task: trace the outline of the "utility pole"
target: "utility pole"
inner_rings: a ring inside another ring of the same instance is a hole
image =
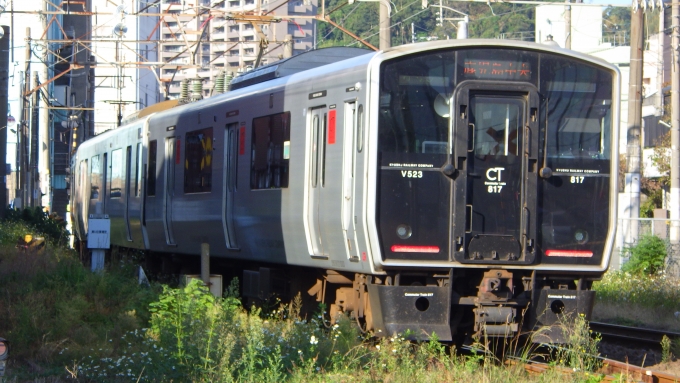
[[[28,176],[27,178],[28,166],[27,156],[28,148],[28,137],[27,132],[30,115],[29,112],[30,104],[30,100],[28,95],[30,91],[30,70],[31,48],[31,35],[30,27],[26,27],[26,34],[25,66],[22,78],[22,86],[20,90],[20,99],[22,103],[20,122],[16,128],[21,130],[19,135],[20,157],[20,182],[17,186],[19,189],[17,195],[21,195],[21,207],[23,208],[31,206],[29,197],[30,193],[28,189]]]
[[[638,239],[638,222],[640,206],[640,191],[641,145],[640,141],[642,120],[641,112],[642,104],[643,36],[643,9],[634,3],[639,0],[633,0],[634,2],[631,12],[631,29],[630,78],[628,100],[627,145],[627,171],[625,177],[625,193],[628,198],[626,210],[623,214],[627,219],[625,241],[629,245],[635,243]]]
[[[6,171],[6,157],[7,137],[9,133],[9,129],[7,118],[8,113],[7,109],[8,105],[8,77],[10,39],[11,39],[9,27],[2,25],[2,36],[0,36],[0,124],[4,125],[3,131],[0,131],[0,157],[2,160],[2,171],[3,175],[0,179],[0,202],[7,206],[8,204],[6,180],[8,175]],[[0,211],[0,218],[4,218],[5,210],[3,207]]]
[[[33,95],[33,99],[31,125],[31,134],[30,167],[29,192],[32,193],[31,203],[31,207],[40,206],[42,202],[41,199],[38,178],[39,180],[38,163],[38,152],[39,110],[39,96],[40,92],[36,91]],[[36,89],[40,85],[38,71],[34,71],[34,80]]]
[[[390,11],[390,1],[379,1],[380,12],[379,35],[379,49],[384,50],[388,49],[391,45],[390,22],[391,24]]]
[[[564,16],[565,22],[565,46],[563,46],[567,49],[571,49],[571,23],[572,25],[571,18],[571,0],[565,0],[566,5],[565,8],[565,12]]]
[[[672,63],[671,94],[671,157],[670,170],[671,176],[670,189],[670,220],[671,218],[670,237],[671,244],[673,251],[673,255],[677,257],[680,250],[680,159],[680,67],[678,49],[680,45],[680,6],[677,0],[672,2],[672,36],[671,51],[673,55]],[[676,257],[675,262],[680,261]]]
[[[665,8],[663,2],[660,7],[658,36],[657,73],[658,102],[659,114],[664,116],[664,97],[663,93],[664,71],[664,59],[665,25]],[[670,61],[673,61],[672,56]]]

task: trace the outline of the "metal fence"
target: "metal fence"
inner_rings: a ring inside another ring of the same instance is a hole
[[[674,220],[659,218],[620,218],[618,221],[615,247],[614,245],[611,267],[613,269],[619,269],[627,261],[628,253],[626,249],[636,245],[639,238],[648,235],[653,235],[658,237],[665,241],[667,250],[666,267],[666,272],[680,277],[680,243],[675,239],[671,241],[672,236],[671,232],[673,224],[680,226],[680,220]]]

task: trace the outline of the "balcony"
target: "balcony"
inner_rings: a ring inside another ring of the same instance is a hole
[[[288,13],[291,14],[308,14],[306,13],[312,14],[313,9],[313,5],[305,5],[305,2],[302,0],[293,0],[288,3]]]
[[[210,40],[213,41],[224,41],[227,36],[225,32],[223,31],[221,32],[214,32],[210,34]]]
[[[213,53],[217,51],[225,51],[227,47],[227,44],[225,43],[214,43],[212,44],[211,45],[211,50]]]

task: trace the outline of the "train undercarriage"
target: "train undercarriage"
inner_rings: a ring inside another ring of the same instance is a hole
[[[331,321],[339,315],[344,314],[361,322],[365,328],[379,336],[389,336],[407,333],[410,339],[428,339],[435,334],[438,340],[448,341],[464,338],[499,337],[510,338],[522,333],[534,331],[534,342],[562,343],[564,315],[582,314],[587,318],[591,316],[595,292],[590,290],[592,280],[581,276],[570,277],[545,275],[532,271],[515,271],[500,269],[477,270],[463,269],[451,269],[441,272],[399,272],[383,276],[356,274],[352,278],[330,270],[306,292],[320,302],[328,302]]]
[[[307,313],[317,311],[320,303],[325,303],[328,312],[326,318],[333,323],[343,314],[357,322],[363,330],[379,336],[407,335],[409,339],[428,340],[435,334],[438,340],[445,341],[492,338],[512,338],[521,334],[533,333],[532,341],[544,343],[563,343],[565,318],[571,315],[584,315],[587,320],[591,316],[595,295],[590,286],[597,276],[552,274],[532,270],[474,269],[453,268],[446,270],[417,271],[396,271],[381,275],[372,275],[276,265],[264,265],[213,259],[210,272],[221,274],[227,281],[234,277],[241,279],[241,294],[245,302],[257,305],[275,296],[286,301],[301,293]],[[147,266],[163,273],[191,273],[197,271],[197,257],[146,253]]]

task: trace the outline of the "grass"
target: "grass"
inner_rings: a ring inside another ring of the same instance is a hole
[[[0,335],[12,341],[7,382],[129,382],[376,382],[550,382],[554,381],[597,382],[603,377],[592,372],[597,366],[593,359],[596,348],[583,317],[564,322],[570,344],[550,355],[552,368],[545,375],[529,376],[521,365],[497,358],[492,351],[462,356],[433,339],[429,342],[413,343],[400,336],[376,339],[361,333],[352,320],[344,318],[332,327],[324,321],[323,307],[313,317],[300,317],[300,300],[266,310],[255,308],[246,311],[240,304],[236,280],[227,289],[226,298],[215,298],[196,282],[177,289],[154,284],[150,287],[139,287],[135,275],[135,265],[124,260],[115,262],[102,273],[91,273],[81,265],[74,251],[52,246],[39,253],[19,253],[12,244],[29,229],[20,225],[0,223]],[[630,284],[629,276],[607,276],[598,286],[603,295],[614,302],[635,302],[644,305],[653,298],[667,302],[677,298],[671,284],[661,298],[644,289],[645,281]],[[522,360],[532,350],[527,346],[508,347]],[[675,345],[667,345],[669,353],[676,353]]]
[[[0,310],[2,317],[0,324],[0,335],[11,342],[11,364],[21,363],[21,376],[39,377],[53,375],[57,371],[61,374],[72,360],[90,354],[92,346],[122,335],[147,323],[150,317],[149,303],[157,299],[159,289],[141,288],[135,284],[132,277],[134,266],[130,264],[120,263],[101,274],[91,273],[82,266],[74,251],[48,244],[48,248],[37,252],[22,252],[15,249],[16,238],[33,231],[20,223],[14,224],[0,223]]]
[[[680,279],[674,278],[664,273],[652,275],[635,274],[619,271],[609,271],[602,280],[594,284],[593,289],[597,291],[595,308],[593,315],[594,320],[618,323],[624,325],[635,325],[680,332]]]

